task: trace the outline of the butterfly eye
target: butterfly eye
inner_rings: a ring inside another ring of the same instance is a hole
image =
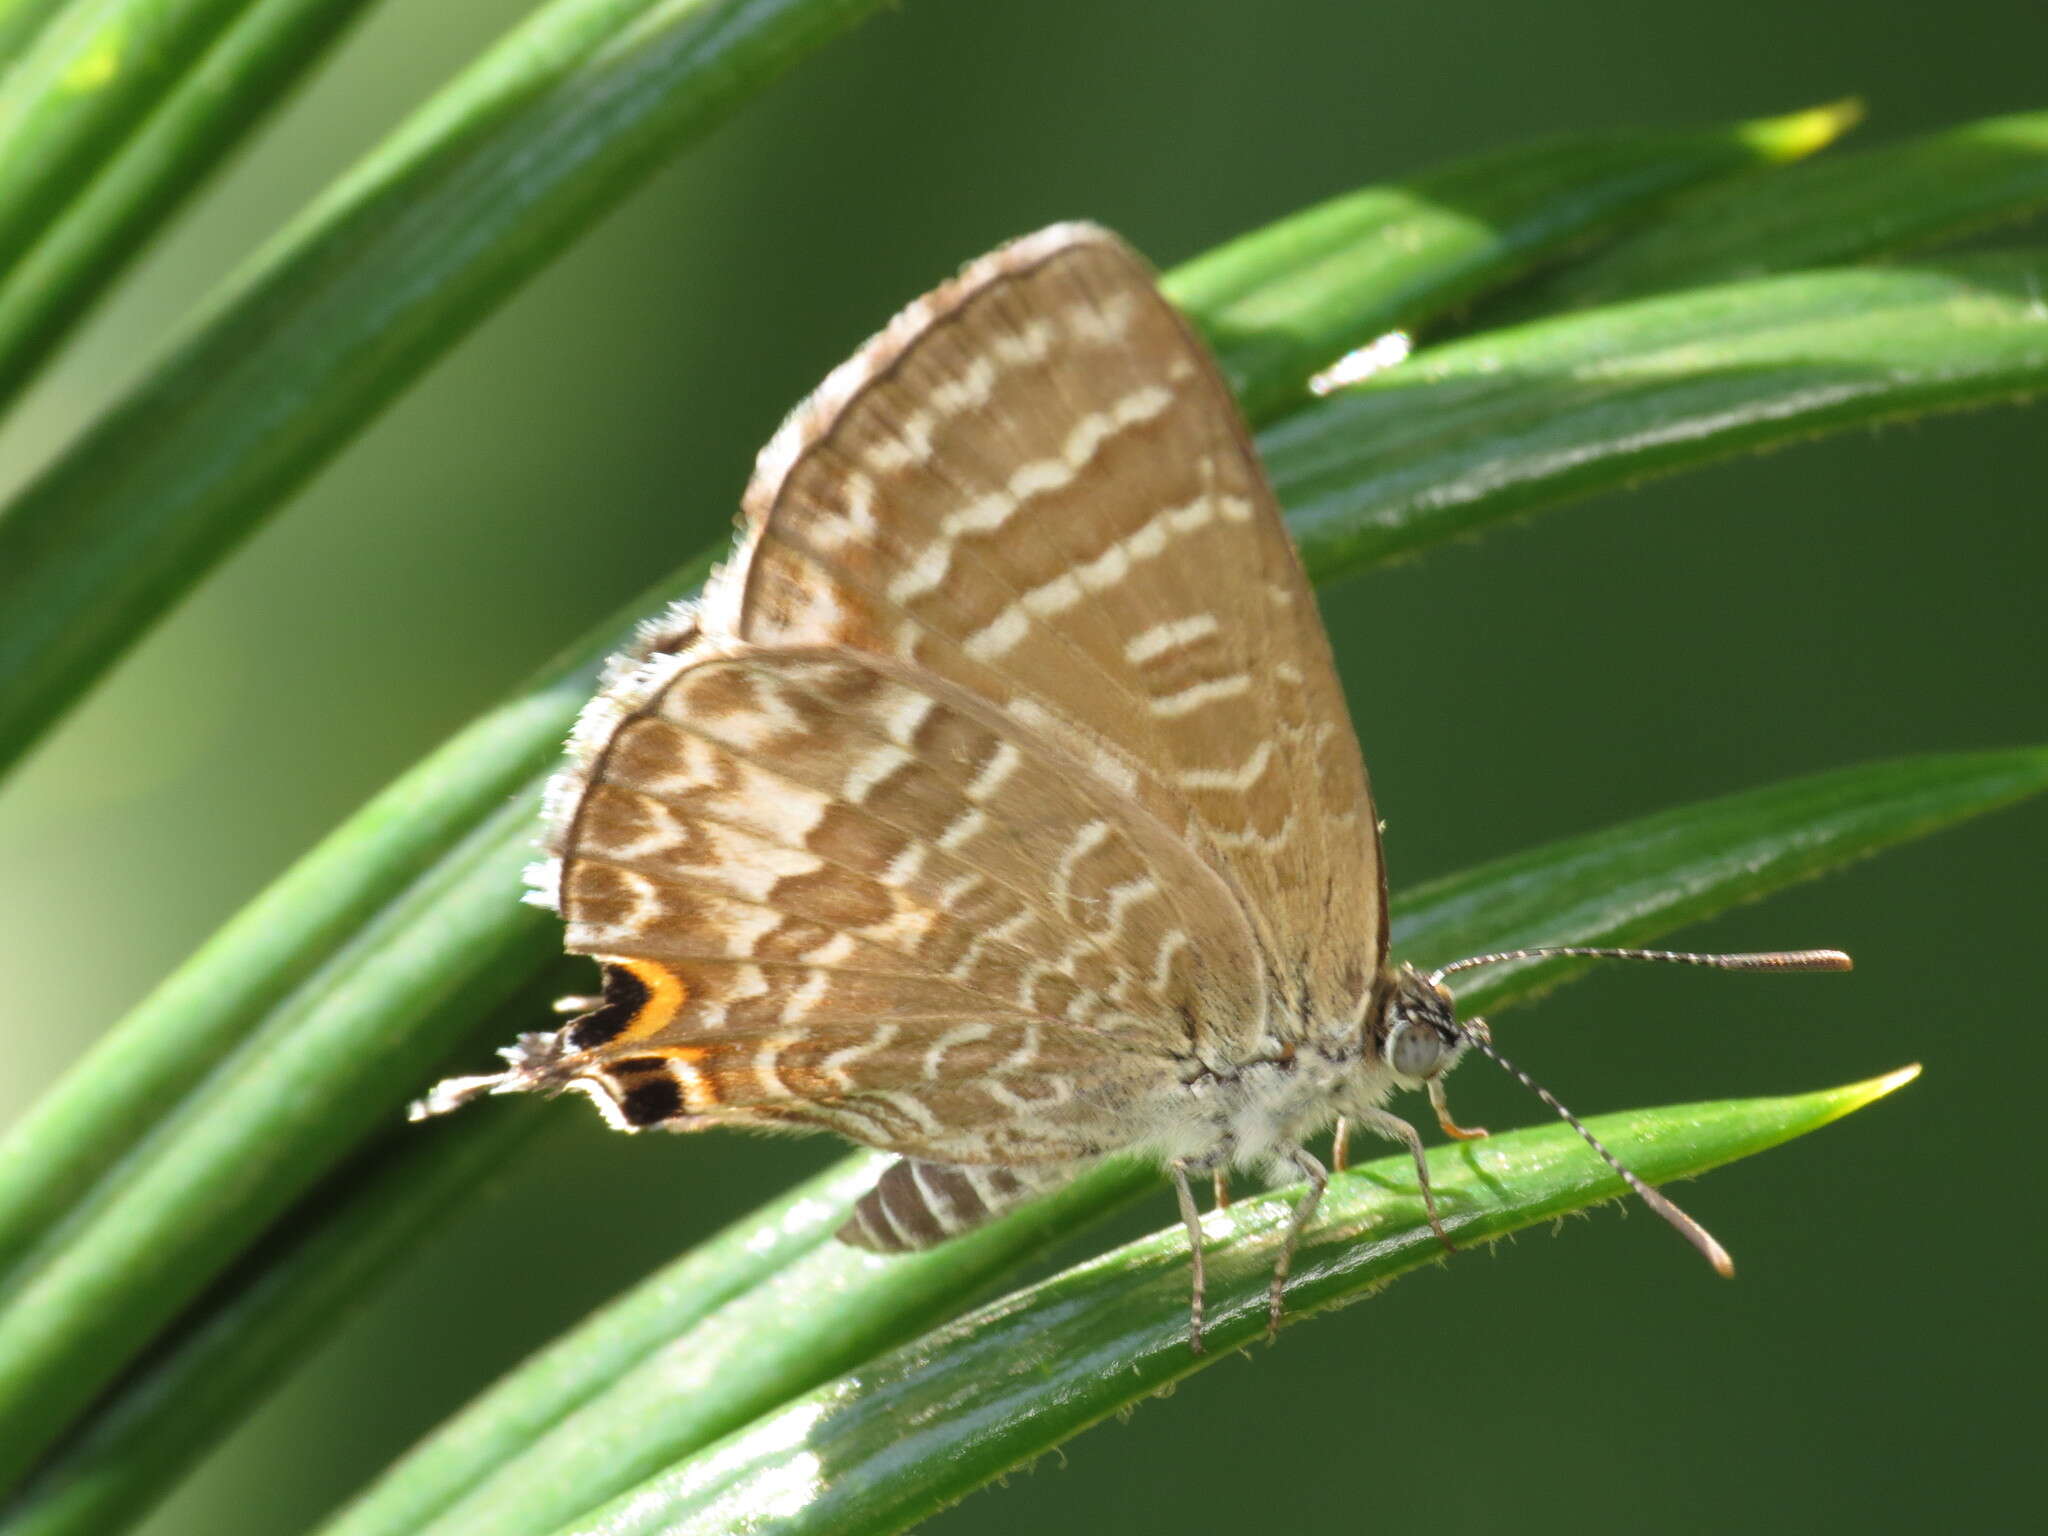
[[[1411,1079],[1428,1079],[1443,1069],[1449,1052],[1448,1042],[1436,1029],[1425,1023],[1404,1020],[1395,1023],[1388,1033],[1384,1047],[1384,1059],[1396,1074]]]

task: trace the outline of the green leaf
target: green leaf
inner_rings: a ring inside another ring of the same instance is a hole
[[[1635,820],[1625,827],[1553,844],[1422,885],[1394,909],[1392,937],[1396,952],[1428,969],[1468,955],[1549,943],[1584,942],[1560,936],[1599,933],[1603,944],[1640,944],[1752,898],[2048,790],[2048,747],[1915,756],[1816,774]],[[1498,964],[1460,978],[1460,1007],[1475,1013],[1531,996],[1583,970],[1590,961],[1555,959]]]
[[[37,26],[27,13],[23,51],[0,81],[0,189],[0,273],[8,272],[137,122],[146,115],[249,0],[75,0]]]
[[[879,1264],[837,1245],[815,1252],[715,1316],[671,1322],[676,1271],[663,1272],[505,1378],[369,1492],[325,1536],[395,1536],[426,1528],[441,1536],[542,1534],[930,1322],[1055,1235],[1158,1183],[1156,1173],[1124,1164],[1105,1168],[1055,1202],[914,1259]],[[1429,886],[1395,903],[1396,953],[1427,963],[1543,937],[1554,942],[1638,942],[1974,813],[2048,788],[2048,750],[1906,760],[1839,772],[1694,806],[1517,856]],[[1462,989],[1473,1006],[1504,1008],[1559,978],[1564,961],[1503,969],[1484,986]],[[593,1396],[581,1362],[597,1359],[638,1362]],[[758,1220],[764,1234],[784,1218],[779,1209]],[[865,1187],[866,1174],[848,1173],[847,1192]],[[829,1231],[843,1213],[835,1206],[819,1223]]]
[[[0,411],[5,408],[67,333],[190,194],[225,161],[226,152],[255,129],[371,0],[253,0],[128,127],[124,142],[108,146],[70,190],[67,203],[37,229],[0,281]],[[0,40],[10,18],[0,15]]]
[[[511,801],[389,907],[266,1019],[264,1028],[175,1109],[134,1154],[125,1176],[86,1225],[17,1289],[0,1321],[0,1485],[12,1480],[117,1371],[303,1191],[375,1130],[393,1123],[394,1107],[430,1077],[451,1043],[533,974],[535,957],[549,947],[551,921],[530,907],[511,913],[539,797],[530,793]]]
[[[29,46],[55,13],[61,10],[69,0],[0,0],[0,70],[11,69],[25,54]]]
[[[1690,286],[1926,249],[1994,226],[2024,220],[2048,208],[2048,111],[1984,119],[1903,142],[1790,167],[1778,174],[1704,192],[1661,221],[1562,271],[1530,292],[1529,303],[1550,309],[1612,301]]]
[[[400,1126],[343,1167],[223,1277],[219,1286],[130,1369],[109,1406],[91,1416],[0,1515],[6,1536],[85,1536],[122,1527],[147,1509],[221,1433],[294,1367],[393,1262],[402,1261],[451,1205],[497,1168],[537,1124],[532,1115],[485,1114],[434,1128],[431,1134]],[[708,1240],[672,1269],[660,1304],[674,1327],[714,1309],[830,1235],[824,1216],[859,1193],[844,1169],[798,1186],[735,1232]],[[582,1348],[551,1361],[550,1384],[562,1402],[578,1401],[608,1383],[635,1358],[631,1341],[592,1327],[580,1334]],[[417,1462],[416,1476],[460,1460],[478,1449],[453,1433]],[[500,1019],[508,1036],[543,1003],[523,995]],[[855,1162],[854,1175],[871,1180],[874,1171]]]
[[[1594,310],[1447,343],[1296,415],[1261,437],[1261,450],[1307,560],[1320,575],[1395,557],[1531,508],[1833,429],[2024,396],[2048,383],[2048,254],[1994,253],[1909,269],[1844,269],[1767,278]]]
[[[876,1536],[901,1531],[1073,1435],[1216,1363],[1225,1350],[1254,1342],[1264,1329],[1267,1276],[1290,1208],[1284,1194],[1235,1206],[1206,1220],[1212,1351],[1198,1358],[1187,1349],[1187,1238],[1174,1227],[979,1310],[954,1324],[790,1402],[730,1438],[561,1528],[610,1536],[712,1536],[743,1529],[758,1536]],[[1623,1194],[1619,1180],[1564,1126],[1556,1125],[1434,1151],[1430,1178],[1454,1242],[1472,1247]],[[1443,1258],[1423,1216],[1408,1159],[1397,1156],[1333,1179],[1323,1213],[1297,1255],[1291,1318],[1360,1298],[1386,1281]],[[1600,1117],[1590,1127],[1652,1183],[1693,1175],[1825,1126],[1910,1080],[1913,1068],[1868,1082],[1794,1097],[1729,1101]]]
[[[1583,136],[1518,148],[1438,169],[1407,181],[1367,187],[1319,204],[1208,252],[1176,269],[1164,282],[1169,295],[1199,320],[1252,422],[1263,424],[1307,400],[1309,376],[1350,348],[1391,330],[1428,321],[1599,231],[1640,219],[1678,194],[1747,170],[1784,163],[1822,148],[1855,121],[1854,108],[1836,105],[1724,128],[1684,133]]]
[[[144,382],[25,490],[0,521],[0,766],[11,762],[161,613],[442,352],[674,151],[704,134],[797,61],[873,8],[878,0],[553,0],[431,101],[252,261]]]
[[[217,1285],[124,1372],[117,1391],[0,1511],[0,1530],[11,1536],[96,1535],[125,1527],[144,1513],[246,1410],[293,1370],[390,1267],[408,1257],[454,1205],[494,1171],[531,1126],[515,1118],[486,1116],[441,1136],[388,1135],[343,1165],[219,1279]]]
[[[298,1016],[281,1008],[297,989],[328,986],[333,972],[314,978],[374,916],[426,875],[510,797],[528,792],[559,757],[559,744],[594,684],[601,659],[626,641],[637,618],[698,587],[708,560],[688,565],[631,605],[633,615],[596,629],[503,706],[486,714],[372,800],[256,899],[114,1028],[0,1142],[0,1298],[93,1219],[115,1188],[155,1159],[143,1139],[275,1013],[280,1021]],[[506,829],[508,859],[529,833]],[[95,1191],[92,1185],[125,1160],[123,1172]],[[552,945],[537,944],[532,973]],[[273,1020],[271,1035],[294,1026]]]

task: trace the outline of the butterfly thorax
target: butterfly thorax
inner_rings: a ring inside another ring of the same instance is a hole
[[[1422,1086],[1392,1069],[1384,1053],[1390,1031],[1402,1025],[1438,1032],[1454,1056],[1458,1034],[1446,995],[1409,966],[1383,969],[1370,997],[1359,1002],[1345,1027],[1307,1028],[1295,1039],[1263,1041],[1257,1053],[1240,1061],[1206,1064],[1185,1082],[1185,1090],[1161,1106],[1145,1147],[1165,1162],[1182,1161],[1192,1168],[1240,1167],[1273,1173],[1283,1167],[1289,1154],[1328,1129],[1339,1117],[1368,1118],[1396,1088]]]

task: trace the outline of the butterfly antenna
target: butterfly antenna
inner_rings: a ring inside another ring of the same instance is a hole
[[[1798,972],[1849,971],[1854,963],[1846,952],[1830,949],[1714,954],[1631,948],[1556,946],[1512,950],[1464,958],[1431,972],[1430,982],[1440,985],[1444,978],[1462,971],[1505,962],[1558,957],[1615,959],[1675,963],[1729,971]]]
[[[1723,1277],[1733,1277],[1734,1261],[1722,1245],[1701,1225],[1670,1200],[1627,1168],[1569,1108],[1495,1049],[1481,1020],[1463,1031],[1469,1043],[1511,1076],[1516,1078],[1573,1129],[1650,1208],[1681,1233]]]
[[[1557,946],[1512,950],[1465,958],[1435,970],[1428,979],[1436,985],[1457,972],[1505,962],[1560,957],[1615,959],[1677,963],[1731,971],[1799,972],[1851,970],[1853,963],[1848,953],[1831,949],[1715,954],[1612,947]],[[1623,1165],[1597,1137],[1558,1099],[1497,1051],[1483,1022],[1477,1019],[1462,1028],[1466,1041],[1525,1086],[1567,1123],[1624,1181],[1655,1212],[1679,1231],[1722,1276],[1733,1276],[1732,1257],[1704,1227]]]

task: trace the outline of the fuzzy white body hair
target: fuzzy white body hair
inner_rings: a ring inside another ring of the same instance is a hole
[[[1192,1168],[1239,1168],[1276,1178],[1291,1178],[1289,1155],[1328,1130],[1340,1116],[1364,1117],[1401,1084],[1394,1073],[1364,1055],[1332,1056],[1306,1049],[1289,1061],[1254,1061],[1228,1077],[1205,1077],[1155,1101],[1138,1134],[1138,1144],[1163,1163],[1183,1162]]]

